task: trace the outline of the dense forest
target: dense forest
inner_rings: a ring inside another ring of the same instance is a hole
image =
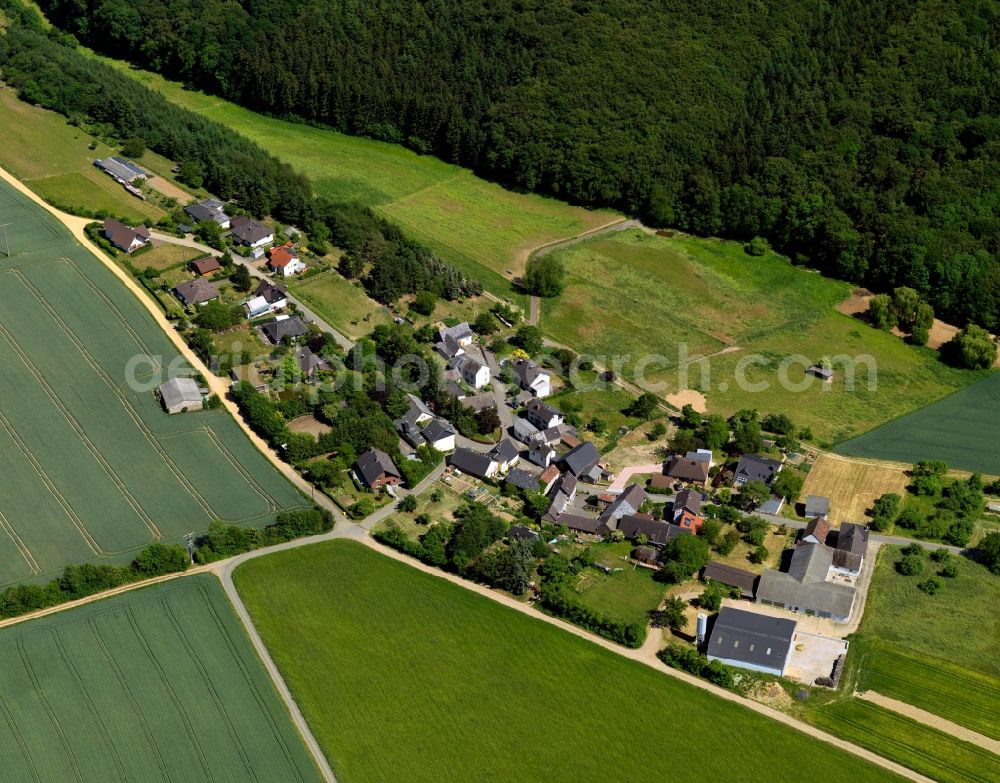
[[[798,261],[880,290],[906,285],[919,291],[943,318],[1000,328],[1000,164],[999,4],[993,0],[758,0],[736,3],[617,0],[433,0],[40,0],[53,22],[89,45],[264,112],[322,123],[346,132],[399,142],[461,164],[511,186],[551,193],[575,202],[618,206],[657,224],[740,238],[763,236]]]

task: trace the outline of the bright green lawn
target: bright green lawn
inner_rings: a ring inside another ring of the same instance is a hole
[[[93,151],[88,148],[93,138],[82,130],[69,125],[62,115],[21,102],[13,90],[0,85],[0,114],[4,115],[0,129],[0,165],[22,180],[42,197],[58,205],[93,211],[102,210],[140,222],[145,219],[157,219],[164,214],[159,208],[130,196],[120,185],[92,165],[92,160],[120,153],[100,142]]]
[[[672,391],[686,386],[707,392],[708,410],[728,414],[745,407],[788,414],[799,426],[809,425],[821,441],[838,441],[935,400],[978,377],[945,367],[931,350],[911,348],[895,337],[834,311],[834,305],[848,296],[850,286],[795,267],[777,254],[749,257],[738,243],[690,238],[668,239],[632,230],[590,240],[556,252],[568,270],[568,285],[560,299],[546,300],[541,325],[556,340],[605,359],[624,356],[625,375],[635,376],[639,358],[653,353],[664,357],[666,364],[650,364],[643,375],[654,391]],[[872,357],[875,362],[858,366],[854,391],[845,389],[846,374],[838,364],[839,377],[830,385],[805,376],[805,366],[823,356]],[[868,390],[868,364],[876,366],[876,389]],[[677,366],[708,355],[708,360],[687,365],[685,374],[677,372]],[[782,359],[797,356],[799,360],[782,369]]]
[[[14,783],[34,781],[243,781],[311,783],[322,779],[215,576],[199,575],[175,580],[0,630],[2,709],[0,716],[0,779]]]
[[[576,637],[351,542],[335,541],[253,560],[238,568],[234,579],[272,655],[342,783],[365,781],[531,781],[636,780],[649,778],[651,765],[673,782],[841,779],[859,783],[894,778],[854,757]],[[677,741],[678,727],[684,727],[684,742]],[[599,727],[613,727],[606,737]]]
[[[204,253],[192,248],[169,243],[163,244],[130,256],[131,263],[140,271],[150,267],[161,271],[177,266],[183,266],[192,261],[204,257]]]
[[[834,703],[817,710],[811,720],[822,728],[907,766],[942,783],[996,783],[1000,778],[998,774],[997,757],[987,751],[868,702],[856,699]]]
[[[915,585],[938,570],[928,558],[924,576],[904,577],[894,569],[899,556],[897,547],[887,547],[881,551],[861,627],[852,648],[859,671],[859,690],[869,689],[907,702],[994,737],[1000,738],[1000,618],[994,608],[1000,603],[1000,578],[989,573],[984,567],[963,558],[956,558],[961,574],[955,579],[939,578],[943,588],[933,597],[918,590]]]
[[[152,73],[130,69],[128,73],[176,103],[232,127],[310,176],[317,191],[334,199],[359,202],[374,207],[404,228],[408,234],[430,246],[447,260],[478,278],[498,295],[515,297],[506,269],[520,273],[531,249],[552,241],[573,236],[618,219],[618,214],[604,210],[588,210],[537,195],[515,193],[475,177],[471,172],[429,156],[421,156],[400,146],[348,136],[328,130],[266,117],[214,97],[187,90]],[[125,67],[117,61],[104,60],[117,67]]]
[[[289,291],[300,299],[333,327],[354,341],[371,332],[376,326],[392,322],[387,309],[368,297],[363,288],[355,285],[333,269],[301,280],[293,279],[288,282]]]
[[[653,580],[653,570],[634,566],[622,559],[634,548],[629,542],[615,544],[596,544],[591,547],[596,562],[614,569],[619,568],[624,569],[609,576],[593,568],[586,568],[579,576],[575,586],[582,602],[612,619],[628,623],[649,621],[649,612],[657,608],[666,591],[665,584]]]

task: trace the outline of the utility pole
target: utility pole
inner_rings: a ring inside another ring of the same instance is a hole
[[[190,561],[192,565],[194,564],[193,547],[193,540],[194,532],[185,535],[185,540],[188,553]]]
[[[7,233],[7,227],[13,224],[10,223],[5,224],[0,224],[0,229],[3,229],[3,234],[6,251],[5,256],[10,259],[10,255],[9,243]]]

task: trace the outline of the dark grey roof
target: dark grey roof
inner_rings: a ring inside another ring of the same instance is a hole
[[[128,251],[135,240],[140,239],[144,243],[149,241],[150,237],[149,229],[144,225],[133,228],[107,217],[103,224],[104,235],[112,244],[121,249]]]
[[[859,524],[842,522],[838,535],[836,546],[837,550],[848,551],[863,556],[867,553],[869,533],[867,526]]]
[[[711,562],[702,569],[701,578],[706,581],[710,580],[726,585],[740,588],[745,596],[750,597],[754,595],[759,576],[751,572],[719,562]]]
[[[273,235],[273,229],[262,223],[245,216],[234,216],[230,222],[233,238],[244,244],[252,245],[268,237]]]
[[[434,418],[425,426],[421,433],[424,438],[429,442],[434,442],[454,435],[455,431],[451,425],[447,420],[439,418]]]
[[[218,298],[219,294],[218,290],[214,284],[200,277],[193,280],[180,283],[175,287],[174,291],[178,298],[182,300],[185,304],[200,304]]]
[[[829,514],[830,508],[830,498],[823,496],[808,495],[806,499],[805,506],[805,512],[807,516],[825,516]]]
[[[646,499],[646,491],[639,485],[631,485],[617,496],[601,515],[601,519],[606,520],[621,518],[626,512],[622,510],[626,505],[631,506],[632,512],[638,511]]]
[[[685,529],[662,520],[651,519],[644,515],[626,515],[619,520],[617,529],[628,539],[634,539],[641,533],[646,535],[648,543],[659,546],[664,545],[669,541],[682,535],[693,535],[693,530]]]
[[[855,601],[855,591],[852,587],[825,581],[833,560],[834,550],[822,544],[800,543],[793,550],[788,572],[765,570],[758,583],[756,594],[758,600],[790,607],[798,607],[802,610],[839,617],[848,617]]]
[[[780,618],[724,606],[716,619],[706,651],[711,656],[779,670],[783,670],[789,653],[797,622],[791,619]]]
[[[372,448],[360,455],[355,464],[356,470],[364,482],[369,486],[384,474],[401,478],[401,474],[387,453],[377,449]]]
[[[208,206],[203,203],[197,203],[185,207],[184,210],[194,221],[199,222],[213,221],[220,223],[225,222],[227,218],[221,211]]]
[[[514,525],[507,530],[507,537],[513,539],[537,540],[539,536],[538,532],[524,526]]]
[[[691,489],[685,489],[680,491],[676,494],[673,506],[673,510],[675,514],[682,510],[686,510],[695,515],[699,515],[703,497],[701,494]]]
[[[126,182],[131,182],[135,179],[140,177],[145,179],[147,175],[145,171],[135,164],[118,157],[110,157],[108,158],[95,160],[94,165],[109,173],[113,176]]]
[[[459,447],[449,458],[449,464],[467,474],[480,478],[486,478],[494,461],[489,456],[467,448]]]
[[[540,484],[537,476],[525,470],[518,468],[514,468],[507,474],[505,482],[522,489],[527,489],[537,491],[540,489]]]
[[[562,417],[562,412],[554,407],[537,398],[533,398],[526,407],[527,411],[544,421],[550,421],[556,417]]]
[[[287,291],[282,286],[276,285],[267,281],[262,281],[258,286],[255,292],[255,296],[261,296],[270,304],[274,304],[283,299],[287,299]]]
[[[510,362],[511,370],[521,386],[528,387],[544,372],[532,359],[519,358]]]
[[[266,323],[261,328],[264,333],[271,342],[275,344],[279,343],[286,337],[295,338],[303,336],[308,332],[308,328],[299,316],[292,316],[287,318]]]
[[[308,374],[317,370],[329,370],[330,366],[326,361],[316,354],[308,346],[301,346],[295,351],[294,355],[299,368],[303,373]]]
[[[405,418],[400,418],[394,421],[397,430],[401,436],[415,448],[425,444],[426,442],[422,434],[419,426],[412,421]]]
[[[765,483],[770,483],[779,471],[782,463],[760,455],[750,454],[743,454],[740,459],[735,474],[735,478],[744,478],[748,481],[761,481]]]
[[[560,493],[564,494],[568,497],[577,491],[578,486],[578,482],[575,476],[570,473],[563,473],[553,486],[551,492],[553,497]]]
[[[439,330],[439,334],[441,341],[445,341],[449,339],[456,341],[466,340],[472,337],[473,333],[470,325],[465,321],[454,326],[444,328]]]
[[[579,446],[573,449],[562,458],[567,470],[578,476],[584,473],[597,463],[600,458],[600,454],[595,445],[589,441],[585,441]]]
[[[509,438],[505,438],[496,445],[489,453],[497,462],[504,463],[510,462],[519,456],[519,452],[515,444]]]
[[[586,533],[595,533],[603,526],[599,519],[573,514],[561,514],[558,518],[557,523],[565,526],[571,530]]]

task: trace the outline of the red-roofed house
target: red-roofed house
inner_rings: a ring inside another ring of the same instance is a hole
[[[268,265],[272,271],[285,277],[293,276],[305,270],[306,266],[298,257],[296,253],[292,248],[291,242],[271,250]]]
[[[685,510],[676,518],[676,524],[683,529],[697,533],[704,522],[703,518]]]

